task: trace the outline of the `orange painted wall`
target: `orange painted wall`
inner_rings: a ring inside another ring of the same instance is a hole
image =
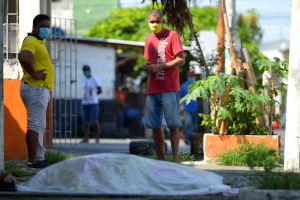
[[[276,149],[280,149],[281,139],[280,135],[274,135],[270,136],[264,135],[247,135],[243,136],[235,135],[219,135],[205,134],[204,137],[204,159],[207,160],[213,160],[217,158],[217,154],[225,152],[227,148],[237,148],[238,146],[238,142],[244,143],[247,141],[246,140],[254,142],[254,144],[259,144],[262,142],[266,144],[266,146],[272,147]]]
[[[7,162],[7,160],[23,160],[27,159],[27,148],[25,138],[27,123],[27,112],[22,101],[20,97],[19,90],[20,85],[22,80],[15,80],[5,79],[4,82],[4,158]]]

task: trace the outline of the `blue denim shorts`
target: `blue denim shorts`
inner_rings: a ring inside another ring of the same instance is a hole
[[[169,129],[175,129],[182,126],[182,124],[179,115],[179,97],[178,92],[170,92],[166,93],[159,93],[151,94],[147,95],[146,105],[145,112],[145,128],[150,129],[154,129],[161,128],[162,126],[162,122],[163,112],[164,114],[166,123]]]
[[[93,123],[98,122],[99,108],[98,104],[83,104],[82,107],[82,113],[83,123],[87,123],[91,122]]]

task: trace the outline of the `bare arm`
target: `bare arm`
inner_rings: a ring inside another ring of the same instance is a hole
[[[167,63],[161,64],[155,64],[147,66],[144,64],[143,68],[146,72],[150,73],[154,73],[159,71],[162,70],[171,69],[179,67],[185,64],[185,59],[184,52],[182,51],[178,53],[177,54],[175,59]]]
[[[42,73],[46,70],[44,69],[38,72],[35,69],[33,65],[32,59],[33,55],[32,52],[31,52],[27,50],[23,50],[19,56],[19,58],[18,56],[19,61],[23,67],[26,71],[27,72],[34,78],[38,80],[45,80],[47,75],[46,73]]]

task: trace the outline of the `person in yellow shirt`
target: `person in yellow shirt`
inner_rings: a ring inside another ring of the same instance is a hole
[[[29,162],[26,169],[38,169],[50,166],[44,158],[45,150],[43,146],[43,136],[46,126],[46,114],[48,103],[50,99],[50,93],[52,89],[54,80],[54,69],[47,50],[43,40],[50,36],[50,19],[47,15],[39,14],[34,18],[32,31],[23,41],[19,56],[19,61],[23,69],[23,76],[20,88],[20,95],[25,107],[27,111],[27,125],[26,140],[29,158]]]

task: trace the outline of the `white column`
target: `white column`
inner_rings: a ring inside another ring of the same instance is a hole
[[[299,38],[300,30],[300,0],[292,0],[291,30],[290,41],[290,47],[289,68],[288,87],[287,110],[286,128],[285,139],[284,164],[284,170],[292,170],[299,171],[299,153],[300,121],[300,66],[300,36]]]
[[[29,34],[32,30],[33,22],[34,17],[39,14],[40,14],[40,1],[38,0],[19,0],[19,30],[20,48],[24,39],[27,35],[28,32]]]
[[[28,33],[31,33],[33,24],[33,20],[36,15],[40,14],[40,0],[19,0],[19,49],[21,49],[22,43]],[[23,75],[22,69],[20,65],[19,67],[19,79],[21,79]]]
[[[234,43],[237,38],[236,33],[237,33],[236,28],[236,15],[235,0],[227,0],[225,1],[227,12],[229,25],[232,39],[233,43]],[[226,36],[225,38],[227,38]]]

